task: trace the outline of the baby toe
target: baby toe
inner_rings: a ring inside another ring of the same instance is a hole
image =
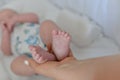
[[[35,47],[33,46],[29,46],[29,48],[31,51],[35,51]]]
[[[62,33],[59,29],[58,34],[59,35],[63,34]]]
[[[40,57],[40,55],[38,53],[36,56],[36,59],[39,59]]]
[[[57,35],[58,34],[57,30],[53,30],[52,33],[52,35]]]
[[[69,34],[65,33],[64,37],[68,37],[68,35]]]
[[[67,39],[70,40],[70,36],[68,36]]]
[[[45,59],[42,57],[40,57],[38,61],[40,62],[38,63],[43,63],[47,61],[47,59]]]
[[[61,35],[64,35],[64,32],[62,30]]]

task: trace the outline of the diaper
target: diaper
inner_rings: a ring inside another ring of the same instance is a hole
[[[40,27],[40,25],[39,24],[29,23],[23,23],[25,24],[20,24],[16,25],[15,29],[12,35],[12,41],[11,39],[12,46],[12,50],[14,54],[26,54],[30,56],[29,54],[30,54],[29,46],[32,45],[38,45],[42,47],[43,48],[45,48],[45,45],[43,44],[41,39],[39,35],[40,33],[39,34],[40,29],[39,31]]]

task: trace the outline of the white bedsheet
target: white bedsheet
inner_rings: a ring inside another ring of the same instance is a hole
[[[102,25],[102,26],[104,30],[104,34],[115,40],[120,47],[120,35],[119,37],[120,33],[120,8],[119,10],[120,5],[120,1],[118,0],[51,0],[52,3],[61,8],[65,8],[71,10],[80,14],[81,14],[81,13],[86,15],[93,19],[96,22],[101,25]]]
[[[51,0],[50,2],[58,7],[62,9],[67,9],[74,12],[79,14],[80,15],[86,15],[93,20],[98,24],[102,25],[103,26],[98,26],[102,28],[102,31],[103,37],[99,38],[98,42],[94,43],[94,47],[92,46],[87,47],[89,48],[80,48],[82,49],[78,51],[78,52],[83,54],[84,55],[78,54],[82,56],[78,56],[82,58],[83,58],[83,56],[87,58],[91,56],[92,57],[103,56],[107,54],[107,55],[117,53],[119,53],[120,49],[120,35],[119,37],[120,31],[120,23],[119,25],[120,17],[119,19],[120,15],[119,14],[120,10],[118,10],[119,6],[119,0],[89,0],[91,1],[87,0],[63,0],[65,1],[59,0]],[[90,53],[92,54],[89,54]]]
[[[120,49],[119,45],[116,44],[118,43],[114,41],[116,40],[107,37],[107,36],[104,35],[103,30],[102,31],[102,32],[99,37],[95,40],[94,39],[94,43],[83,48],[81,47],[76,47],[76,45],[72,44],[72,49],[76,58],[81,59],[85,59],[97,57],[104,56],[113,55],[118,53],[120,52],[119,48]],[[67,6],[66,10],[67,9],[71,10],[72,7],[72,12],[75,8],[75,12],[77,9],[77,11],[82,12],[82,8],[81,10],[77,7],[81,7],[83,6],[81,2],[81,6],[79,3],[79,0],[78,1],[70,0],[51,0],[52,2],[50,3],[54,2],[57,6],[58,5],[60,6],[58,7],[65,8],[65,4]],[[9,59],[5,59],[3,62],[3,60],[0,56],[0,74],[3,74],[1,75],[0,76],[0,80],[22,80],[24,79],[19,77],[16,78],[15,76],[15,78],[11,76],[12,75],[6,73],[7,71],[5,70],[8,70],[3,67],[7,66]],[[29,78],[23,80],[25,80],[49,80],[49,79],[41,77],[32,77],[31,79]],[[68,6],[68,1],[70,5],[72,3],[77,4],[73,6],[74,5]],[[52,18],[53,20],[57,18],[53,17]],[[6,0],[6,2],[8,1],[10,0]],[[30,10],[29,8],[28,12]],[[49,13],[52,14],[52,13],[53,12]],[[50,18],[51,18],[51,17],[47,17]]]

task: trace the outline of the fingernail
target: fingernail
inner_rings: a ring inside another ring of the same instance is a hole
[[[29,63],[26,59],[24,62],[25,65],[29,66]]]

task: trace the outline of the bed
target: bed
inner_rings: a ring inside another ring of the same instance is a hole
[[[71,47],[74,53],[74,55],[77,59],[81,60],[85,59],[94,58],[98,57],[111,55],[118,54],[120,51],[120,49],[118,39],[120,38],[117,38],[117,39],[106,34],[109,34],[106,28],[106,27],[104,28],[105,25],[101,24],[101,22],[99,19],[97,20],[92,16],[96,16],[94,15],[88,15],[85,12],[83,7],[85,6],[83,0],[35,0],[37,1],[32,0],[2,0],[0,2],[0,9],[9,8],[15,9],[16,10],[21,13],[28,12],[36,12],[40,17],[42,22],[43,20],[49,19],[54,21],[63,29],[64,29],[70,33],[73,37],[74,38],[72,44],[71,42]],[[6,57],[2,55],[2,52],[0,52],[0,74],[3,74],[1,75],[0,76],[0,80],[40,80],[51,80],[43,76],[21,77],[12,74],[7,67],[10,63],[9,61],[14,58],[16,57],[14,56],[10,57]],[[34,5],[36,4],[37,4],[36,7],[31,7],[29,6]],[[26,3],[30,2],[29,5]],[[34,4],[32,2],[34,1]],[[66,27],[67,26],[69,27]],[[78,27],[75,27],[76,26]],[[79,39],[76,39],[77,38]]]

